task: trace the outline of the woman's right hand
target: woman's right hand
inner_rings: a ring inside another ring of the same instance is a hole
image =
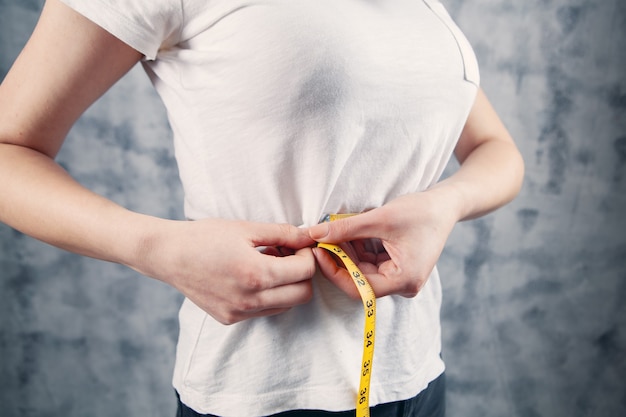
[[[308,302],[312,296],[311,278],[316,270],[315,260],[310,246],[314,243],[306,231],[291,225],[247,222],[218,219],[206,219],[197,221],[179,221],[157,220],[159,224],[141,244],[136,264],[130,266],[142,273],[165,282],[176,288],[199,307],[223,324],[232,324],[249,318],[279,314],[294,306]],[[262,251],[263,247],[280,248],[279,250]]]

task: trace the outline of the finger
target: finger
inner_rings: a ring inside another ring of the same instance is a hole
[[[231,297],[223,300],[223,306],[217,311],[206,310],[210,314],[223,324],[231,324],[254,317],[260,317],[278,314],[285,312],[295,306],[309,302],[313,295],[312,280],[307,280],[272,288],[266,290],[243,293],[237,297]]]
[[[378,254],[380,254],[386,252],[386,250],[383,243],[380,239],[374,238],[372,238],[368,239],[372,252]]]
[[[234,316],[241,316],[247,318],[273,315],[282,313],[298,305],[304,304],[310,301],[313,295],[313,289],[311,280],[307,280],[291,284],[277,287],[260,292],[234,305],[233,310],[238,312]]]
[[[430,274],[422,275],[403,270],[391,259],[378,265],[378,273],[367,275],[371,285],[377,296],[383,296],[393,294],[399,295],[410,298],[416,296],[428,280]]]
[[[250,311],[253,313],[279,309],[289,309],[295,306],[307,303],[311,300],[313,293],[312,281],[310,280],[301,281],[296,283],[273,288],[262,292],[256,296],[260,306],[256,311]]]
[[[264,254],[277,257],[290,256],[295,254],[295,249],[289,248],[282,246],[264,246],[262,247],[257,247],[258,251]]]
[[[361,262],[367,262],[373,264],[377,264],[378,254],[378,250],[372,242],[372,239],[361,239],[350,242],[352,245],[356,254],[356,258]]]
[[[312,282],[309,280],[300,282],[253,293],[243,294],[238,297],[231,297],[223,300],[223,303],[219,309],[210,308],[210,306],[194,301],[212,316],[221,323],[227,325],[232,324],[255,317],[261,317],[274,315],[283,313],[298,305],[306,303],[311,299],[313,295]],[[211,304],[214,308],[215,303]]]
[[[357,265],[360,271],[367,276],[369,276],[369,274],[374,274],[378,273],[378,266],[375,264],[367,262],[359,262]]]
[[[344,242],[338,245],[340,246],[340,247],[345,253],[349,258],[353,260],[353,262],[358,262],[359,260],[357,252],[354,247],[353,248],[352,242]]]
[[[350,275],[346,269],[338,266],[332,255],[324,249],[320,248],[314,248],[313,252],[317,261],[320,271],[326,278],[353,299],[359,299],[360,296]]]
[[[299,228],[289,224],[257,223],[245,226],[250,228],[252,234],[251,241],[254,246],[281,246],[296,249],[307,247],[315,243],[309,235],[306,229]]]
[[[379,265],[383,263],[384,262],[391,260],[391,256],[385,251],[384,251],[377,254],[375,262],[373,262],[374,264]]]
[[[377,272],[373,273],[366,274],[369,283],[377,297],[377,298],[386,296],[394,294],[398,294],[403,291],[400,290],[400,281],[392,277],[381,272],[380,268],[377,268]]]
[[[333,257],[328,251],[320,248],[313,249],[313,250],[321,272],[325,277],[339,288],[351,298],[357,300],[361,298],[360,294],[350,273],[344,268],[338,266]],[[360,271],[364,274],[377,298],[393,294],[402,295],[408,297],[416,295],[406,291],[401,281],[393,278],[380,272],[379,268],[375,265],[365,262],[358,265]]]
[[[408,281],[400,275],[400,270],[392,260],[388,260],[377,266],[366,262],[359,263],[358,267],[370,284],[375,295],[378,298],[390,295],[400,295],[406,297],[413,297],[418,293],[425,281],[413,280]],[[314,248],[313,250],[321,272],[328,279],[349,296],[354,299],[360,299],[360,294],[350,273],[345,268],[338,266],[331,254],[322,248]]]
[[[297,251],[292,248],[290,248],[283,246],[276,247],[280,253],[281,256],[291,256],[295,254],[296,252]]]
[[[296,283],[302,281],[310,280],[316,271],[315,260],[311,248],[302,248],[295,252],[295,254],[281,257],[269,257],[265,256],[261,264],[263,268],[261,272],[267,281],[263,289],[268,289]]]
[[[289,308],[282,308],[280,309],[270,309],[262,310],[254,312],[231,312],[220,314],[211,313],[209,310],[204,310],[222,324],[226,325],[230,325],[246,320],[253,318],[263,317],[281,314],[289,310]]]
[[[276,257],[282,256],[281,252],[280,252],[279,248],[272,246],[265,246],[260,249],[260,252],[264,254],[264,255],[268,255]]]
[[[256,312],[243,314],[240,317],[237,321],[241,321],[246,320],[252,318],[267,317],[281,314],[286,312],[290,310],[290,308],[278,308],[276,309],[269,309],[261,310]]]

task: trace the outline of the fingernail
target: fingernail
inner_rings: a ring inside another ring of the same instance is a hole
[[[321,239],[327,236],[329,232],[329,227],[328,223],[321,223],[310,228],[309,231],[309,235],[312,239],[316,240]]]

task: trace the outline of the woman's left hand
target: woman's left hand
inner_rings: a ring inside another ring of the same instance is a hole
[[[449,235],[458,219],[454,209],[453,194],[445,192],[444,188],[435,188],[428,191],[405,195],[395,199],[383,206],[361,214],[314,226],[309,229],[309,236],[319,242],[340,243],[342,247],[367,277],[377,297],[396,294],[408,297],[414,297],[426,283],[440,256]],[[314,252],[322,274],[354,299],[359,299],[359,294],[348,271],[338,265],[327,250],[315,247]]]

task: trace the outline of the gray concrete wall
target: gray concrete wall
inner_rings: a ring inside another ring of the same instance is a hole
[[[530,0],[513,2],[504,0],[443,1],[475,47],[482,70],[483,87],[515,137],[528,164],[524,189],[515,203],[482,219],[458,225],[440,262],[444,285],[444,353],[448,368],[450,417],[626,416],[626,141],[626,2],[622,0]],[[0,225],[0,416],[173,416],[174,406],[170,384],[177,327],[176,316],[181,297],[173,290],[119,266],[66,254]],[[139,67],[86,113],[71,134],[58,160],[82,183],[132,209],[160,216],[182,218],[181,193],[163,109]],[[42,0],[0,0],[0,78],[5,74],[35,24]]]

